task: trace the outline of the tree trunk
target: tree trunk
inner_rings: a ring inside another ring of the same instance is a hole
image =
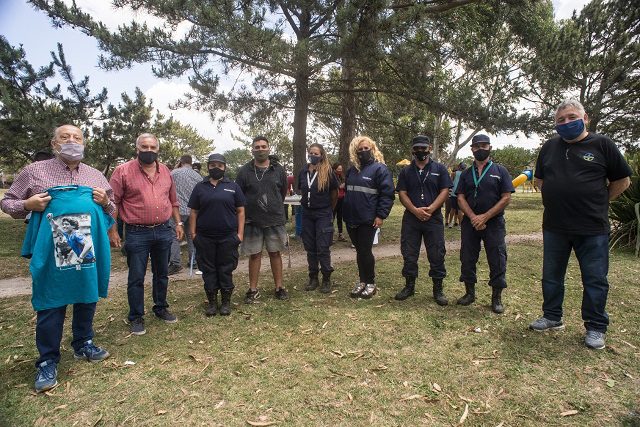
[[[307,74],[299,73],[296,78],[296,92],[294,117],[293,126],[293,162],[294,168],[293,172],[294,176],[298,176],[299,172],[301,171],[306,163],[307,139],[306,131],[307,129],[307,120],[310,100],[309,81],[309,77]]]
[[[347,54],[343,59],[342,70],[342,82],[345,90],[343,93],[341,111],[341,120],[339,154],[339,161],[345,172],[349,165],[349,146],[351,141],[356,135],[356,99],[354,90],[354,84],[352,74],[353,59]]]

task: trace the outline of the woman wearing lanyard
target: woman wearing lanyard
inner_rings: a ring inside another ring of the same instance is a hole
[[[337,201],[338,183],[324,149],[320,144],[314,143],[308,148],[309,164],[304,167],[298,177],[298,187],[302,195],[301,202],[302,210],[302,239],[307,255],[309,278],[304,290],[311,291],[319,287],[318,272],[322,271],[322,284],[319,292],[329,293],[331,289],[330,277],[333,270],[331,263],[330,247],[333,237],[333,210]]]
[[[365,136],[357,136],[351,141],[349,151],[352,164],[346,175],[346,191],[344,200],[343,213],[349,235],[357,253],[357,262],[359,273],[359,281],[352,290],[350,296],[356,298],[370,298],[376,293],[375,274],[375,261],[372,251],[374,236],[377,229],[381,227],[391,210],[394,198],[394,187],[391,174],[384,163],[384,157],[373,140]]]

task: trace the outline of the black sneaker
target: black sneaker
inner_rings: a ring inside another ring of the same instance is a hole
[[[275,298],[282,301],[290,299],[289,298],[289,296],[287,292],[284,288],[280,287],[282,288],[276,289],[275,294]]]
[[[146,332],[144,325],[144,319],[142,317],[134,319],[130,322],[131,334],[136,335],[144,335]]]
[[[177,264],[170,264],[168,268],[168,275],[173,275],[178,273],[182,270],[182,266],[181,266]]]
[[[175,323],[178,321],[176,316],[169,311],[168,309],[164,308],[154,313],[157,317],[167,323]]]
[[[247,304],[252,304],[256,302],[260,295],[259,291],[256,288],[255,290],[249,289],[246,294],[244,302]]]

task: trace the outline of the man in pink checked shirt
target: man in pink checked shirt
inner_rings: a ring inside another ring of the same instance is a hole
[[[85,141],[81,130],[74,125],[63,125],[55,129],[51,144],[55,157],[51,159],[35,162],[27,166],[20,172],[0,203],[1,210],[16,219],[24,218],[31,212],[41,212],[45,210],[52,198],[47,192],[50,187],[69,185],[79,185],[93,188],[93,201],[102,207],[106,213],[115,216],[115,207],[112,190],[103,174],[99,171],[81,162],[84,156]],[[34,388],[39,392],[49,390],[57,385],[57,365],[60,361],[60,346],[67,305],[37,311],[36,332],[36,345],[40,354],[36,364],[38,370]],[[72,343],[75,358],[96,362],[109,357],[108,351],[93,344],[93,320],[97,302],[73,304]],[[117,230],[113,226],[109,231],[109,238],[112,242],[117,235]],[[50,283],[54,288],[61,283]]]
[[[178,240],[182,239],[184,232],[179,210],[179,205],[176,194],[176,187],[168,167],[158,162],[159,142],[155,136],[149,133],[143,133],[136,140],[137,157],[119,166],[115,169],[110,181],[119,217],[124,221],[126,233],[125,246],[129,270],[127,291],[130,310],[128,316],[132,335],[142,335],[146,333],[144,325],[144,281],[148,259],[151,258],[153,295],[153,311],[156,317],[168,323],[178,322],[176,316],[168,310],[167,294],[168,282],[168,269],[171,247],[174,237],[173,228],[169,220],[172,216],[176,225],[175,235]],[[118,236],[116,243],[119,247],[120,241]]]

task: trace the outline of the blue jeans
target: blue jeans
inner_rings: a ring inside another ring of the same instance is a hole
[[[59,364],[60,358],[60,350],[67,305],[61,307],[38,311],[36,325],[36,346],[40,354],[40,356],[36,363],[36,366],[45,361],[51,360]],[[93,320],[96,308],[96,303],[75,303],[73,307],[72,330],[72,346],[76,351],[80,349],[86,341],[93,339],[94,333],[92,328]]]
[[[168,277],[168,267],[171,247],[174,237],[174,232],[169,221],[152,228],[126,224],[126,236],[125,247],[127,255],[127,261],[129,269],[127,294],[130,309],[128,317],[130,321],[144,316],[144,281],[148,260],[151,257],[152,280],[153,310],[156,313],[161,310],[168,307],[167,299]]]
[[[583,286],[582,317],[586,329],[601,332],[606,332],[609,321],[608,315],[605,309],[609,287],[607,278],[609,262],[608,234],[598,235],[569,235],[547,231],[543,231],[544,246],[542,287],[543,293],[543,309],[544,317],[550,320],[559,321],[563,315],[562,307],[565,287],[564,282],[568,260],[573,248],[580,267]]]

